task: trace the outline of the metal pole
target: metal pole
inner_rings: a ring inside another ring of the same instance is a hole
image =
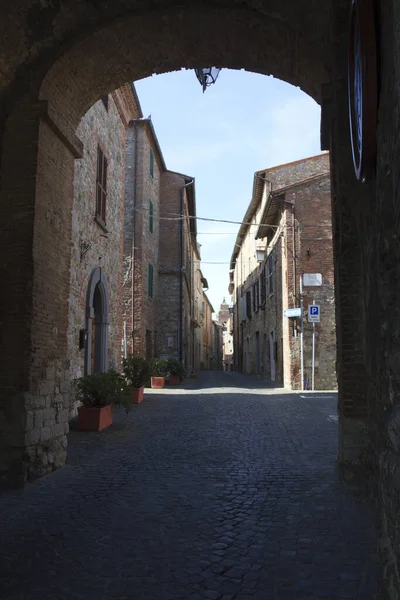
[[[303,295],[302,280],[302,276],[300,276],[300,306],[301,310],[300,323],[300,344],[301,366],[301,390],[304,390],[304,359],[303,336],[304,325],[303,310]]]
[[[312,345],[312,391],[314,391],[314,383],[315,363],[315,324],[313,321],[313,326]],[[315,305],[315,300],[313,300],[313,305]]]
[[[127,358],[127,325],[125,320],[123,323],[123,352],[124,358]]]

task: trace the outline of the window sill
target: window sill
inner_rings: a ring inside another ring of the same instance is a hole
[[[103,220],[100,216],[96,214],[94,218],[94,220],[97,224],[105,233],[109,233],[109,232],[104,221]]]

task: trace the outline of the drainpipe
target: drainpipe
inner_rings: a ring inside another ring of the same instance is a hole
[[[179,293],[178,316],[178,358],[181,363],[183,354],[182,350],[183,332],[183,224],[184,188],[182,188],[180,202],[179,216],[180,214],[179,227],[178,239],[179,249]]]
[[[132,330],[132,354],[135,354],[134,350],[135,330],[135,254],[136,244],[135,246],[136,233],[135,229],[136,225],[136,197],[137,175],[137,158],[138,150],[137,127],[136,122],[133,122],[133,131],[134,139],[133,150],[134,154],[133,167],[133,179],[134,183],[133,188],[133,214],[132,225],[133,229],[132,250],[132,320],[131,324]]]
[[[183,315],[184,309],[183,300],[184,296],[183,291],[183,278],[184,256],[184,237],[183,233],[184,221],[183,222],[184,214],[184,196],[186,188],[194,183],[194,179],[184,185],[181,190],[180,204],[180,208],[179,212],[180,216],[179,225],[179,296],[178,319],[178,358],[181,363],[183,360]]]

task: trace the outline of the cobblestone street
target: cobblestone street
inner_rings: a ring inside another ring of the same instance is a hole
[[[240,600],[351,599],[370,600],[378,598],[378,570],[375,560],[376,543],[371,508],[339,483],[335,470],[337,430],[336,394],[295,394],[269,388],[257,379],[229,373],[206,373],[176,389],[146,390],[145,400],[126,417],[124,411],[115,411],[114,426],[98,434],[70,431],[68,464],[64,468],[17,491],[3,493],[0,497],[0,598],[12,600],[124,599],[179,600]]]

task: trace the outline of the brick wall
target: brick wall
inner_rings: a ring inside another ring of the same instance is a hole
[[[124,263],[123,319],[127,322],[128,336],[128,349],[133,351],[136,355],[153,357],[157,354],[158,324],[157,302],[159,295],[159,279],[158,274],[160,223],[160,193],[161,173],[165,167],[148,120],[135,120],[130,126],[126,143],[127,163],[125,216]],[[153,298],[149,297],[148,290],[149,264],[153,265]],[[154,173],[150,174],[150,148],[154,156]],[[150,232],[150,200],[153,205],[153,230]],[[148,347],[146,352],[146,338]]]
[[[166,171],[162,174],[161,185],[161,217],[169,217],[183,213],[183,221],[162,219],[160,225],[160,258],[159,265],[160,291],[158,307],[159,331],[158,339],[160,356],[167,358],[171,357],[180,359],[189,373],[193,368],[193,326],[192,322],[193,302],[193,252],[192,245],[194,240],[189,219],[189,208],[187,191],[184,186],[188,184],[193,185],[192,178],[175,172]]]
[[[117,91],[108,96],[108,111],[102,101],[97,102],[83,117],[76,133],[84,144],[84,154],[82,160],[76,161],[74,177],[74,195],[72,215],[72,228],[74,233],[72,238],[68,338],[68,354],[70,362],[70,379],[81,376],[85,371],[85,349],[79,349],[79,330],[88,328],[91,324],[87,318],[87,292],[90,275],[95,268],[100,266],[108,286],[109,296],[108,366],[119,369],[121,357],[122,319],[121,289],[123,274],[122,267],[124,200],[125,158],[124,154],[125,142],[125,124],[121,117],[123,98],[121,92]],[[99,143],[108,161],[106,219],[105,228],[95,218],[96,204],[97,149]],[[86,252],[83,256],[82,243],[86,244]]]
[[[300,307],[299,277],[305,273],[323,273],[323,285],[318,288],[305,288],[303,300],[305,310],[314,300],[321,305],[322,321],[316,328],[315,389],[331,389],[336,387],[335,363],[336,351],[333,268],[330,193],[329,154],[322,155],[272,168],[262,172],[271,184],[277,208],[276,212],[270,212],[262,200],[253,208],[252,223],[269,222],[275,227],[272,237],[254,241],[254,230],[249,228],[246,232],[237,258],[234,280],[239,290],[239,297],[245,297],[248,291],[251,295],[251,316],[242,321],[239,308],[235,308],[235,324],[235,353],[239,354],[235,363],[243,372],[262,375],[292,389],[301,389],[300,348],[300,319],[283,318],[283,309]],[[311,383],[312,327],[304,320],[304,354],[305,376]],[[266,280],[266,297],[264,306],[258,300],[254,311],[254,295],[261,296],[261,278]],[[257,265],[256,246],[265,249],[267,258]],[[274,286],[269,285],[269,260],[273,260]],[[254,288],[258,280],[260,288]]]
[[[315,389],[333,389],[337,388],[336,371],[336,343],[332,233],[330,177],[328,172],[324,177],[309,181],[285,194],[285,201],[295,204],[294,211],[286,205],[285,214],[287,237],[286,251],[287,259],[286,265],[287,279],[283,279],[283,286],[287,285],[287,303],[284,308],[299,306],[300,291],[299,286],[299,278],[305,273],[322,273],[322,287],[303,287],[304,333],[304,375],[311,387],[312,355],[312,325],[308,323],[306,315],[309,305],[315,303],[320,305],[321,315],[321,323],[315,325]],[[299,368],[300,360],[300,338],[299,321],[286,323],[290,361],[288,365],[286,384],[295,389],[301,389],[301,381]],[[293,261],[293,243],[297,261]],[[293,237],[293,217],[294,221],[294,240]]]

